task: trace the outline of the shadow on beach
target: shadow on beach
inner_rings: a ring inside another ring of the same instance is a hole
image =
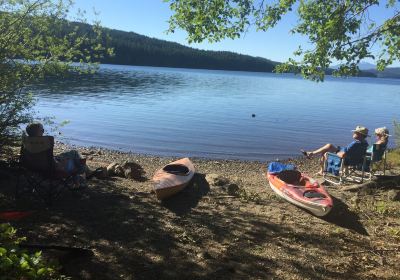
[[[352,230],[360,234],[365,235],[369,235],[368,233],[360,221],[360,217],[355,213],[349,210],[348,206],[343,202],[339,199],[331,195],[333,202],[334,206],[331,211],[326,217],[320,218],[328,222],[347,229]]]
[[[110,178],[106,180],[92,179],[87,189],[74,193],[67,191],[48,209],[43,209],[43,203],[37,200],[26,198],[27,203],[9,201],[8,206],[21,206],[38,209],[30,217],[13,222],[20,236],[27,236],[27,242],[32,244],[59,245],[90,249],[93,255],[56,254],[52,252],[42,252],[58,259],[61,263],[65,274],[75,279],[246,279],[289,279],[293,278],[316,279],[347,279],[362,276],[354,272],[354,263],[349,262],[347,255],[354,251],[364,251],[370,248],[366,238],[368,234],[357,214],[352,212],[340,199],[333,197],[335,206],[327,217],[322,219],[293,210],[294,206],[276,199],[272,192],[261,192],[262,201],[258,202],[242,197],[222,197],[220,189],[211,186],[206,182],[204,166],[201,173],[196,173],[191,182],[182,192],[161,203],[156,198],[155,194],[150,192],[152,185],[151,181],[141,182],[118,178]],[[9,197],[12,193],[12,178],[0,178],[0,196]],[[349,230],[336,232],[327,222]],[[246,190],[256,192],[254,185],[250,185]],[[362,266],[366,261],[355,259]],[[388,268],[394,271],[394,264]]]
[[[186,214],[192,209],[196,207],[198,203],[203,196],[207,195],[210,190],[210,187],[208,183],[205,178],[205,174],[195,173],[195,174],[188,186],[184,190],[177,194],[163,201],[162,200],[162,205],[174,213],[179,216]]]

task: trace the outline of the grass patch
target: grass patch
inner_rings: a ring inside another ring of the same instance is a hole
[[[397,228],[389,228],[387,231],[389,235],[393,237],[398,238],[400,239],[400,227],[395,227]]]
[[[346,232],[345,229],[344,229],[340,227],[336,227],[336,228],[332,230],[329,234],[331,236],[335,237],[339,237],[341,236]]]
[[[389,212],[389,207],[387,203],[383,201],[378,201],[375,206],[376,212],[382,215],[388,214]]]
[[[400,168],[400,148],[395,148],[397,149],[390,150],[387,155],[387,163],[389,167],[394,168]]]
[[[237,192],[237,194],[242,201],[246,201],[248,202],[250,201],[256,203],[260,203],[262,200],[259,194],[258,193],[246,191],[244,188],[239,188]]]
[[[377,201],[374,206],[376,208],[374,209],[376,213],[381,215],[382,216],[396,216],[398,212],[398,207],[395,202],[393,203],[385,201]]]
[[[390,167],[400,167],[400,122],[399,122],[396,120],[395,119],[393,123],[394,127],[394,140],[396,145],[394,150],[389,151],[389,152],[387,156],[387,161]]]

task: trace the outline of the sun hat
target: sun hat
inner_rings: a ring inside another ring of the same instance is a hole
[[[371,136],[369,135],[368,134],[368,129],[366,127],[360,126],[355,126],[357,127],[353,130],[351,131],[354,132],[355,132],[363,135],[367,137]]]
[[[375,134],[383,135],[388,136],[392,136],[389,134],[389,130],[385,127],[379,127],[381,128],[376,128],[375,130]]]

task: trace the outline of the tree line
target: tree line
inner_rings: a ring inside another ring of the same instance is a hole
[[[114,49],[114,55],[101,58],[100,62],[108,64],[145,66],[163,67],[184,68],[219,70],[243,71],[264,72],[274,72],[274,68],[281,63],[264,58],[245,55],[227,51],[214,51],[197,49],[185,46],[178,43],[152,38],[133,32],[129,32],[107,28],[103,28],[103,44],[109,48]],[[379,73],[370,71],[360,71],[356,76],[369,77],[377,77]],[[82,33],[87,33],[91,29],[90,25],[83,23],[73,23],[78,26]],[[335,69],[326,69],[325,73],[330,76]],[[387,77],[383,71],[378,77]],[[398,77],[392,74],[391,77]]]
[[[129,65],[152,66],[168,67],[191,68],[205,69],[226,70],[265,72],[272,72],[277,62],[263,58],[223,51],[206,51],[184,46],[177,43],[152,38],[132,32],[126,32],[117,30],[107,29],[105,30],[109,35],[108,46],[113,48],[115,55],[111,57],[106,57],[102,59],[102,63]]]

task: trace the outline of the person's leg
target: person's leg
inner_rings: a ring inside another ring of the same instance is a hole
[[[87,168],[86,164],[86,160],[82,158],[78,151],[75,150],[71,150],[67,152],[68,159],[72,161],[75,168],[74,167],[73,176],[73,180],[74,184],[73,188],[78,189],[88,186],[86,184],[86,170]]]
[[[308,156],[313,157],[311,156],[317,155],[321,155],[321,158],[324,158],[325,154],[325,153],[330,152],[334,153],[335,152],[338,150],[338,147],[337,147],[332,144],[327,144],[313,151],[307,152],[306,152]]]
[[[325,152],[325,153],[321,155],[320,160],[320,169],[318,173],[319,175],[323,175],[324,171],[325,163],[327,159],[327,155],[328,157],[327,153],[329,152]]]
[[[79,174],[81,174],[85,173],[86,168],[86,164],[84,159],[81,156],[78,151],[74,150],[71,150],[67,152],[64,152],[56,156],[59,160],[67,160],[69,163],[70,161],[73,163],[75,171]]]
[[[75,150],[74,150],[69,151],[69,152],[74,161],[75,165],[77,169],[77,173],[80,174],[82,174],[86,172],[86,160],[82,158],[82,157],[79,153],[79,152]]]

